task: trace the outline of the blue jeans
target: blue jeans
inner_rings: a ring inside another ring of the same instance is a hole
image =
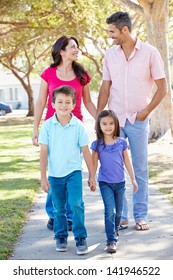
[[[49,193],[47,195],[45,208],[47,213],[50,218],[54,219],[53,207],[52,198],[51,189],[49,189]],[[69,203],[67,203],[66,210],[67,219],[68,221],[72,221],[72,211],[71,211]]]
[[[67,226],[66,208],[67,202],[67,195],[68,197],[68,201],[70,205],[72,212],[72,219],[73,223],[72,228],[74,234],[74,238],[80,237],[85,238],[87,237],[87,233],[84,224],[84,203],[82,197],[82,176],[81,171],[75,171],[62,178],[53,177],[49,176],[49,180],[51,188],[52,199],[54,211],[54,232],[55,238],[68,237]]]
[[[135,221],[142,220],[147,220],[148,208],[148,142],[149,124],[149,120],[147,119],[144,121],[138,121],[137,119],[133,125],[127,120],[126,121],[125,127],[121,128],[121,137],[128,138],[131,154],[132,162],[135,174],[136,180],[138,184],[138,191],[135,193],[133,193],[133,214]],[[127,200],[124,194],[123,209],[122,220],[128,221],[128,211]]]
[[[117,183],[108,183],[100,181],[99,184],[100,190],[104,205],[104,214],[105,228],[107,239],[107,243],[113,242],[117,242],[117,239],[115,234],[115,230],[118,230],[120,227],[120,222],[122,213],[123,203],[123,198],[125,190],[125,182]]]

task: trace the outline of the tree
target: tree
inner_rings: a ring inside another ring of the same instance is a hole
[[[167,95],[154,111],[151,118],[150,127],[150,134],[149,139],[157,139],[164,135],[168,130],[170,128],[173,136],[173,126],[172,103],[171,89],[170,72],[169,58],[168,39],[169,13],[169,0],[137,0],[138,4],[132,1],[124,0],[120,0],[121,3],[127,6],[138,14],[144,17],[146,25],[147,36],[148,42],[157,48],[160,52],[164,62],[168,86],[168,93]]]
[[[29,42],[23,45],[11,52],[6,54],[0,58],[0,61],[3,66],[11,70],[14,75],[20,82],[27,93],[28,97],[28,108],[29,108],[27,116],[33,116],[34,112],[34,107],[33,92],[30,79],[31,79],[31,75],[36,65],[47,54],[50,48],[46,46],[45,47],[43,51],[41,51],[39,46],[39,51],[37,50],[38,46],[38,41],[36,40],[35,44],[29,44]]]
[[[30,80],[30,76],[35,68],[38,64],[38,62],[46,56],[52,45],[58,37],[64,34],[70,34],[78,37],[81,47],[82,54],[89,58],[93,66],[89,68],[94,72],[94,67],[101,79],[101,58],[98,59],[98,55],[94,55],[87,48],[85,44],[86,40],[90,40],[99,53],[99,57],[104,55],[103,54],[102,46],[106,47],[105,41],[102,37],[106,30],[103,27],[102,16],[105,12],[107,8],[107,2],[112,2],[105,0],[101,3],[97,0],[90,0],[90,7],[87,0],[81,0],[77,1],[71,0],[64,1],[52,0],[51,1],[45,0],[41,1],[35,0],[12,0],[10,4],[6,1],[0,2],[0,7],[2,11],[3,19],[0,18],[1,29],[0,34],[1,38],[0,59],[0,63],[5,67],[11,70],[16,77],[18,78],[28,95],[28,103],[29,109],[28,116],[32,116],[34,112],[34,108],[32,90]],[[14,7],[18,8],[15,14],[13,13]],[[93,23],[91,32],[91,22]],[[101,30],[102,36],[100,36],[100,32]]]
[[[89,69],[93,75],[97,80],[101,80],[102,72],[102,60],[105,50],[109,45],[105,21],[108,15],[115,11],[118,11],[124,5],[133,18],[133,26],[141,31],[139,35],[146,38],[145,31],[146,31],[149,42],[158,48],[164,61],[168,83],[169,92],[160,105],[155,109],[151,119],[151,123],[150,138],[157,139],[163,135],[170,127],[172,132],[172,118],[171,86],[170,79],[168,41],[168,15],[169,9],[168,4],[168,0],[115,0],[117,1],[105,0],[71,0],[62,1],[60,0],[31,0],[15,0],[9,1],[5,0],[0,2],[1,15],[0,20],[1,27],[0,32],[1,41],[0,56],[0,62],[6,67],[12,70],[19,79],[27,91],[29,102],[29,115],[33,115],[33,101],[29,78],[33,71],[38,69],[37,63],[47,59],[47,55],[52,45],[58,37],[64,34],[70,34],[76,36],[79,41],[82,54],[90,61]],[[96,91],[99,83],[99,82],[93,84]],[[18,62],[23,62],[20,68]],[[14,6],[16,12],[13,14]],[[146,25],[143,24],[145,18]],[[171,0],[169,4],[173,5]],[[26,83],[24,86],[23,79]],[[47,65],[46,61],[44,65]]]
[[[46,57],[54,41],[55,36],[60,35],[60,30],[64,29],[64,17],[66,14],[66,19],[70,17],[67,9],[67,11],[60,1],[51,1],[44,0],[44,3],[39,1],[32,1],[23,0],[19,1],[13,0],[9,5],[8,1],[0,2],[0,7],[2,10],[3,19],[0,18],[1,30],[0,34],[1,38],[0,59],[0,63],[5,67],[11,70],[18,80],[19,80],[26,91],[28,96],[28,106],[29,110],[27,116],[33,116],[34,110],[33,93],[30,80],[33,71],[40,61]],[[71,20],[67,19],[69,24],[67,26],[68,30],[72,29]],[[13,14],[14,6],[18,8],[17,12]],[[59,30],[56,29],[58,25]]]

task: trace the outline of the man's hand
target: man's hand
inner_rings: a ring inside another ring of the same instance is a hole
[[[140,121],[144,121],[148,116],[149,114],[147,109],[145,109],[142,111],[137,113],[136,118],[136,120]]]

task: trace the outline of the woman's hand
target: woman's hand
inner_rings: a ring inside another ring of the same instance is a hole
[[[39,134],[38,129],[33,131],[32,141],[33,145],[38,147],[39,146],[38,141],[38,136]]]

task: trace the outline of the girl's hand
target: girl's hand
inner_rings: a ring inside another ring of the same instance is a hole
[[[48,193],[49,191],[50,185],[47,179],[43,179],[45,180],[41,180],[41,187],[44,192]]]
[[[88,182],[88,186],[89,186],[91,191],[95,191],[96,189],[96,183],[95,179],[89,178]]]
[[[135,193],[136,192],[138,191],[138,185],[135,179],[133,179],[132,182],[133,188]]]

